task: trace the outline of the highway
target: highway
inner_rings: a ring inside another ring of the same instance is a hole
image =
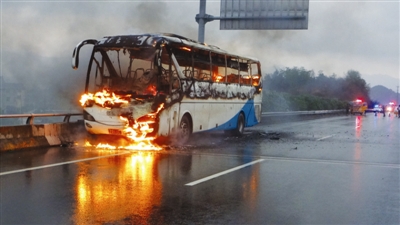
[[[83,146],[83,139],[72,145],[1,153],[0,165],[1,201],[0,224],[400,224],[400,118],[376,116],[371,113],[364,116],[341,115],[302,120],[271,123],[264,117],[261,124],[247,129],[243,137],[229,137],[222,133],[206,133],[194,136],[188,144],[183,146],[164,145],[161,151],[102,150]]]

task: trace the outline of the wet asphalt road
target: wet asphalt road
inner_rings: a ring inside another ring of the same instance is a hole
[[[242,138],[228,137],[220,133],[197,135],[189,144],[181,147],[164,146],[163,150],[156,152],[117,151],[101,150],[79,146],[33,149],[1,154],[0,164],[1,200],[0,224],[400,224],[400,118],[376,116],[369,114],[365,116],[337,116],[304,121],[270,124],[265,117],[263,123],[248,129]]]

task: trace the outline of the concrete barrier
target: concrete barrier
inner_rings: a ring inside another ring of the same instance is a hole
[[[75,122],[32,125],[8,126],[0,127],[0,151],[9,151],[18,149],[22,149],[36,147],[40,147],[57,146],[72,143],[80,136],[86,132],[84,126],[83,120]]]
[[[85,129],[83,120],[79,120],[76,122],[69,122],[69,117],[75,115],[82,116],[78,113],[73,114],[36,114],[0,115],[0,118],[16,118],[27,117],[27,125],[13,126],[8,126],[0,127],[0,151],[8,151],[36,147],[58,146],[72,143],[77,140],[87,135],[87,133]],[[304,116],[314,116],[332,114],[344,113],[344,110],[319,110],[317,111],[304,111],[282,112],[263,112],[261,117],[266,117],[267,121],[271,122],[284,121],[290,122],[295,118],[304,118]],[[41,116],[66,116],[63,123],[41,124],[37,125],[33,124],[33,118]]]

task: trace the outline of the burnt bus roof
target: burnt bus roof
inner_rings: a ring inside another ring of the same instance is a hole
[[[163,43],[168,44],[172,46],[177,45],[184,47],[195,48],[210,51],[221,54],[233,56],[252,61],[258,62],[259,60],[255,58],[236,55],[237,54],[232,54],[215,46],[202,43],[196,41],[179,35],[167,33],[162,33],[158,34],[154,33],[154,34],[129,35],[107,36],[97,41],[95,47],[106,48],[122,48],[149,47],[154,47]]]

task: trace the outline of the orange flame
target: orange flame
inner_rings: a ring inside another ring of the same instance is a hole
[[[116,94],[112,92],[110,93],[107,89],[103,89],[100,93],[100,91],[95,93],[95,94],[90,93],[82,95],[80,101],[81,105],[83,106],[90,100],[94,101],[97,104],[107,109],[109,105],[113,106],[117,104],[125,104],[129,103],[129,99],[128,101],[127,98],[130,98],[131,95],[126,95],[124,96],[120,95],[116,95]]]
[[[125,122],[125,128],[123,131],[124,136],[128,138],[132,142],[126,146],[115,146],[105,143],[101,143],[95,146],[96,148],[101,149],[118,149],[141,150],[160,150],[162,149],[151,142],[156,138],[154,137],[147,137],[147,135],[155,130],[149,124],[155,123],[155,119],[157,114],[162,110],[164,104],[161,104],[158,108],[155,113],[150,113],[145,117],[149,120],[139,122],[130,118],[122,116],[118,117]],[[124,96],[118,95],[105,89],[103,91],[92,94],[90,93],[82,95],[80,102],[83,107],[90,100],[94,101],[97,104],[105,108],[111,105],[113,106],[120,103],[124,104],[129,102],[126,98],[130,98],[131,95],[126,95]],[[85,146],[92,146],[89,142],[85,142]]]
[[[146,115],[151,119],[147,121],[142,121],[138,122],[135,120],[132,126],[129,126],[129,119],[121,116],[119,118],[126,122],[125,128],[124,131],[126,137],[130,138],[133,142],[138,143],[140,148],[143,149],[148,149],[150,145],[151,147],[150,148],[157,150],[158,150],[162,149],[155,146],[150,142],[156,138],[152,137],[147,137],[147,133],[148,134],[154,131],[154,129],[150,127],[150,123],[155,123],[155,116],[160,112],[164,105],[162,103],[158,108],[156,112]]]

